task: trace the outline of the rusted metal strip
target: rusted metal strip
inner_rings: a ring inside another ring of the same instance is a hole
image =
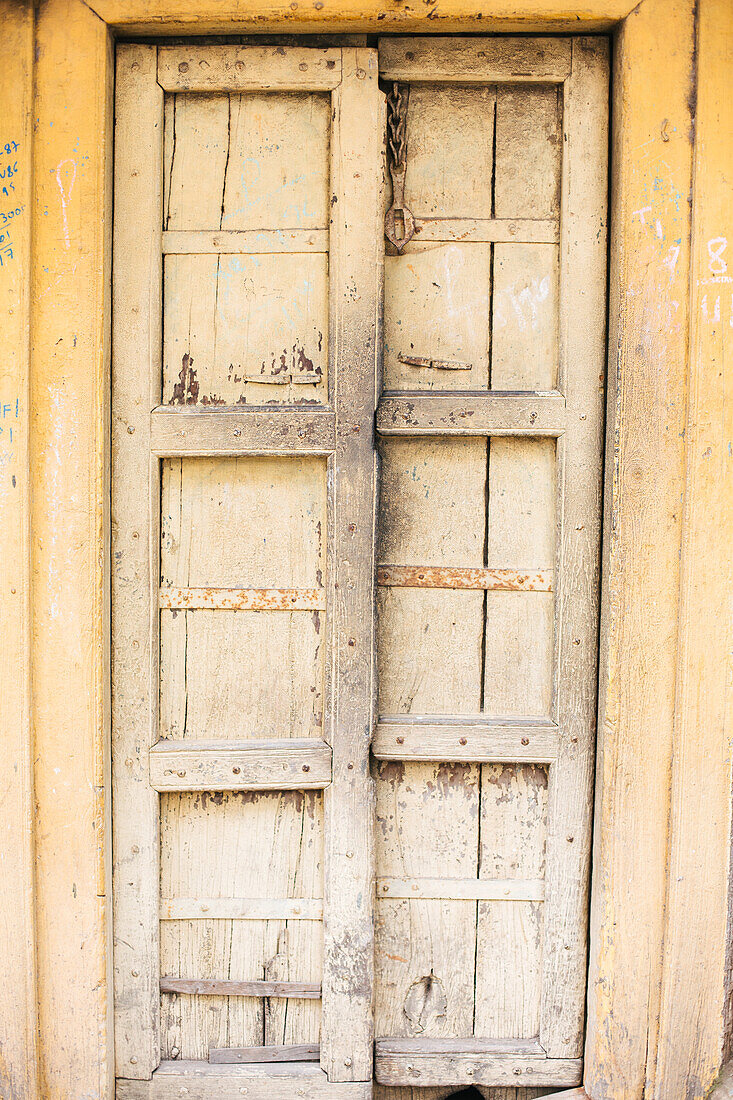
[[[396,587],[458,589],[497,591],[552,592],[553,570],[526,570],[424,566],[409,566],[379,565],[378,570],[378,585],[382,587]]]
[[[209,1048],[209,1064],[233,1064],[299,1062],[318,1062],[320,1055],[320,1043],[231,1048]]]
[[[204,979],[189,979],[162,977],[160,981],[160,992],[199,995],[236,996],[263,998],[321,999],[321,986],[316,984],[281,981],[251,981]]]
[[[159,605],[161,609],[184,610],[245,610],[260,611],[271,610],[294,611],[326,611],[326,590],[315,588],[291,589],[263,589],[163,586],[159,592]]]

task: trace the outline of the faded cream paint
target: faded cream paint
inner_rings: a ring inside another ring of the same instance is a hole
[[[622,26],[616,44],[611,373],[618,385],[611,413],[605,666],[586,1085],[591,1100],[636,1100],[686,1095],[697,1100],[713,1083],[721,1057],[726,876],[715,856],[729,810],[730,784],[725,714],[713,707],[728,674],[728,639],[719,626],[720,585],[696,577],[723,578],[730,505],[730,326],[717,325],[715,300],[698,279],[731,227],[719,224],[730,204],[722,138],[701,137],[695,152],[693,286],[689,280],[690,97],[694,97],[692,5],[686,0],[643,0]],[[18,91],[35,80],[33,256],[13,288],[20,314],[31,297],[32,464],[33,727],[35,743],[37,893],[35,906],[41,1081],[33,1076],[33,987],[28,948],[17,951],[17,921],[33,936],[30,816],[29,740],[14,743],[22,766],[9,777],[19,814],[9,822],[21,852],[10,902],[3,894],[2,956],[0,1015],[15,1022],[21,989],[21,1024],[1,1048],[21,1081],[15,1093],[23,1100],[110,1098],[108,866],[104,811],[107,731],[105,482],[108,308],[107,304],[111,58],[107,23],[124,24],[127,33],[329,29],[505,30],[610,27],[629,14],[629,0],[588,1],[576,10],[548,0],[485,3],[481,11],[458,0],[407,16],[398,0],[386,0],[386,18],[354,0],[330,0],[320,8],[177,0],[46,0],[37,13],[35,72],[26,46],[14,50],[9,10],[29,10],[18,3],[3,6],[3,56],[19,66],[17,79],[0,76],[3,119],[18,117]],[[726,0],[699,0],[702,135],[709,134],[716,87],[726,87],[730,26]],[[28,729],[22,711],[28,664],[21,649],[12,660],[18,694],[2,733]],[[24,553],[3,499],[2,558],[18,564],[22,600]],[[26,385],[27,328],[9,329],[18,384]],[[694,968],[686,957],[690,921],[706,922],[694,945]],[[713,845],[709,872],[696,858],[701,838]],[[693,303],[692,356],[685,311]]]

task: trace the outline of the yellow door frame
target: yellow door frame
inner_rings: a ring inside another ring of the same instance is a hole
[[[597,790],[585,1089],[591,1100],[697,1100],[709,1091],[729,1050],[728,890],[731,820],[731,559],[728,533],[733,527],[733,327],[731,323],[733,134],[733,6],[725,0],[432,0],[40,0],[0,0],[0,171],[12,164],[14,192],[0,193],[0,212],[20,211],[0,227],[0,312],[5,336],[0,364],[0,665],[0,1094],[19,1100],[112,1100],[108,788],[108,456],[113,42],[116,36],[270,32],[610,32],[614,38],[608,433]]]

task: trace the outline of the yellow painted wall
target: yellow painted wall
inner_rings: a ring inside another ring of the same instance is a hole
[[[586,1087],[592,1100],[703,1100],[726,1050],[727,915],[731,788],[731,527],[733,503],[732,359],[733,193],[733,4],[724,0],[640,0],[587,0],[576,9],[557,0],[426,0],[408,8],[407,0],[324,0],[323,6],[279,0],[42,0],[34,15],[30,0],[0,0],[0,143],[19,141],[16,192],[4,197],[22,209],[11,228],[13,252],[0,266],[0,305],[4,353],[0,357],[0,948],[0,1096],[13,1100],[94,1100],[111,1097],[108,746],[107,461],[112,24],[128,32],[193,33],[216,29],[485,30],[616,29],[615,52],[607,515],[600,737]]]

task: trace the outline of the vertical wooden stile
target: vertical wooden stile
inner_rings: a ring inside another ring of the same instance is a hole
[[[606,323],[605,289],[606,223],[604,214],[607,185],[608,42],[604,39],[577,38],[572,41],[572,71],[564,86],[564,140],[561,239],[560,388],[566,397],[567,428],[558,445],[558,587],[556,603],[556,718],[560,732],[557,763],[549,770],[549,802],[547,850],[547,881],[540,1042],[551,1058],[582,1055],[586,974],[588,899],[596,709],[598,604],[604,378],[603,373]]]
[[[331,651],[326,735],[333,748],[332,785],[325,791],[324,965],[323,973],[321,1063],[331,1081],[370,1081],[372,1076],[373,899],[374,891],[373,827],[374,798],[369,769],[369,750],[374,714],[374,610],[376,463],[373,439],[378,382],[378,334],[382,278],[380,206],[382,115],[376,51],[346,47],[342,52],[342,84],[333,94],[330,301],[333,397],[337,421],[336,446],[330,469],[328,614],[330,619]]]
[[[128,1079],[148,1079],[159,1063],[158,920],[158,797],[148,781],[148,751],[157,739],[157,657],[158,462],[150,457],[150,409],[159,402],[161,351],[162,145],[163,93],[157,81],[157,47],[145,45],[122,45],[117,50],[116,97],[114,277],[113,281],[112,556],[113,719],[114,919],[115,1038],[117,1074]]]

